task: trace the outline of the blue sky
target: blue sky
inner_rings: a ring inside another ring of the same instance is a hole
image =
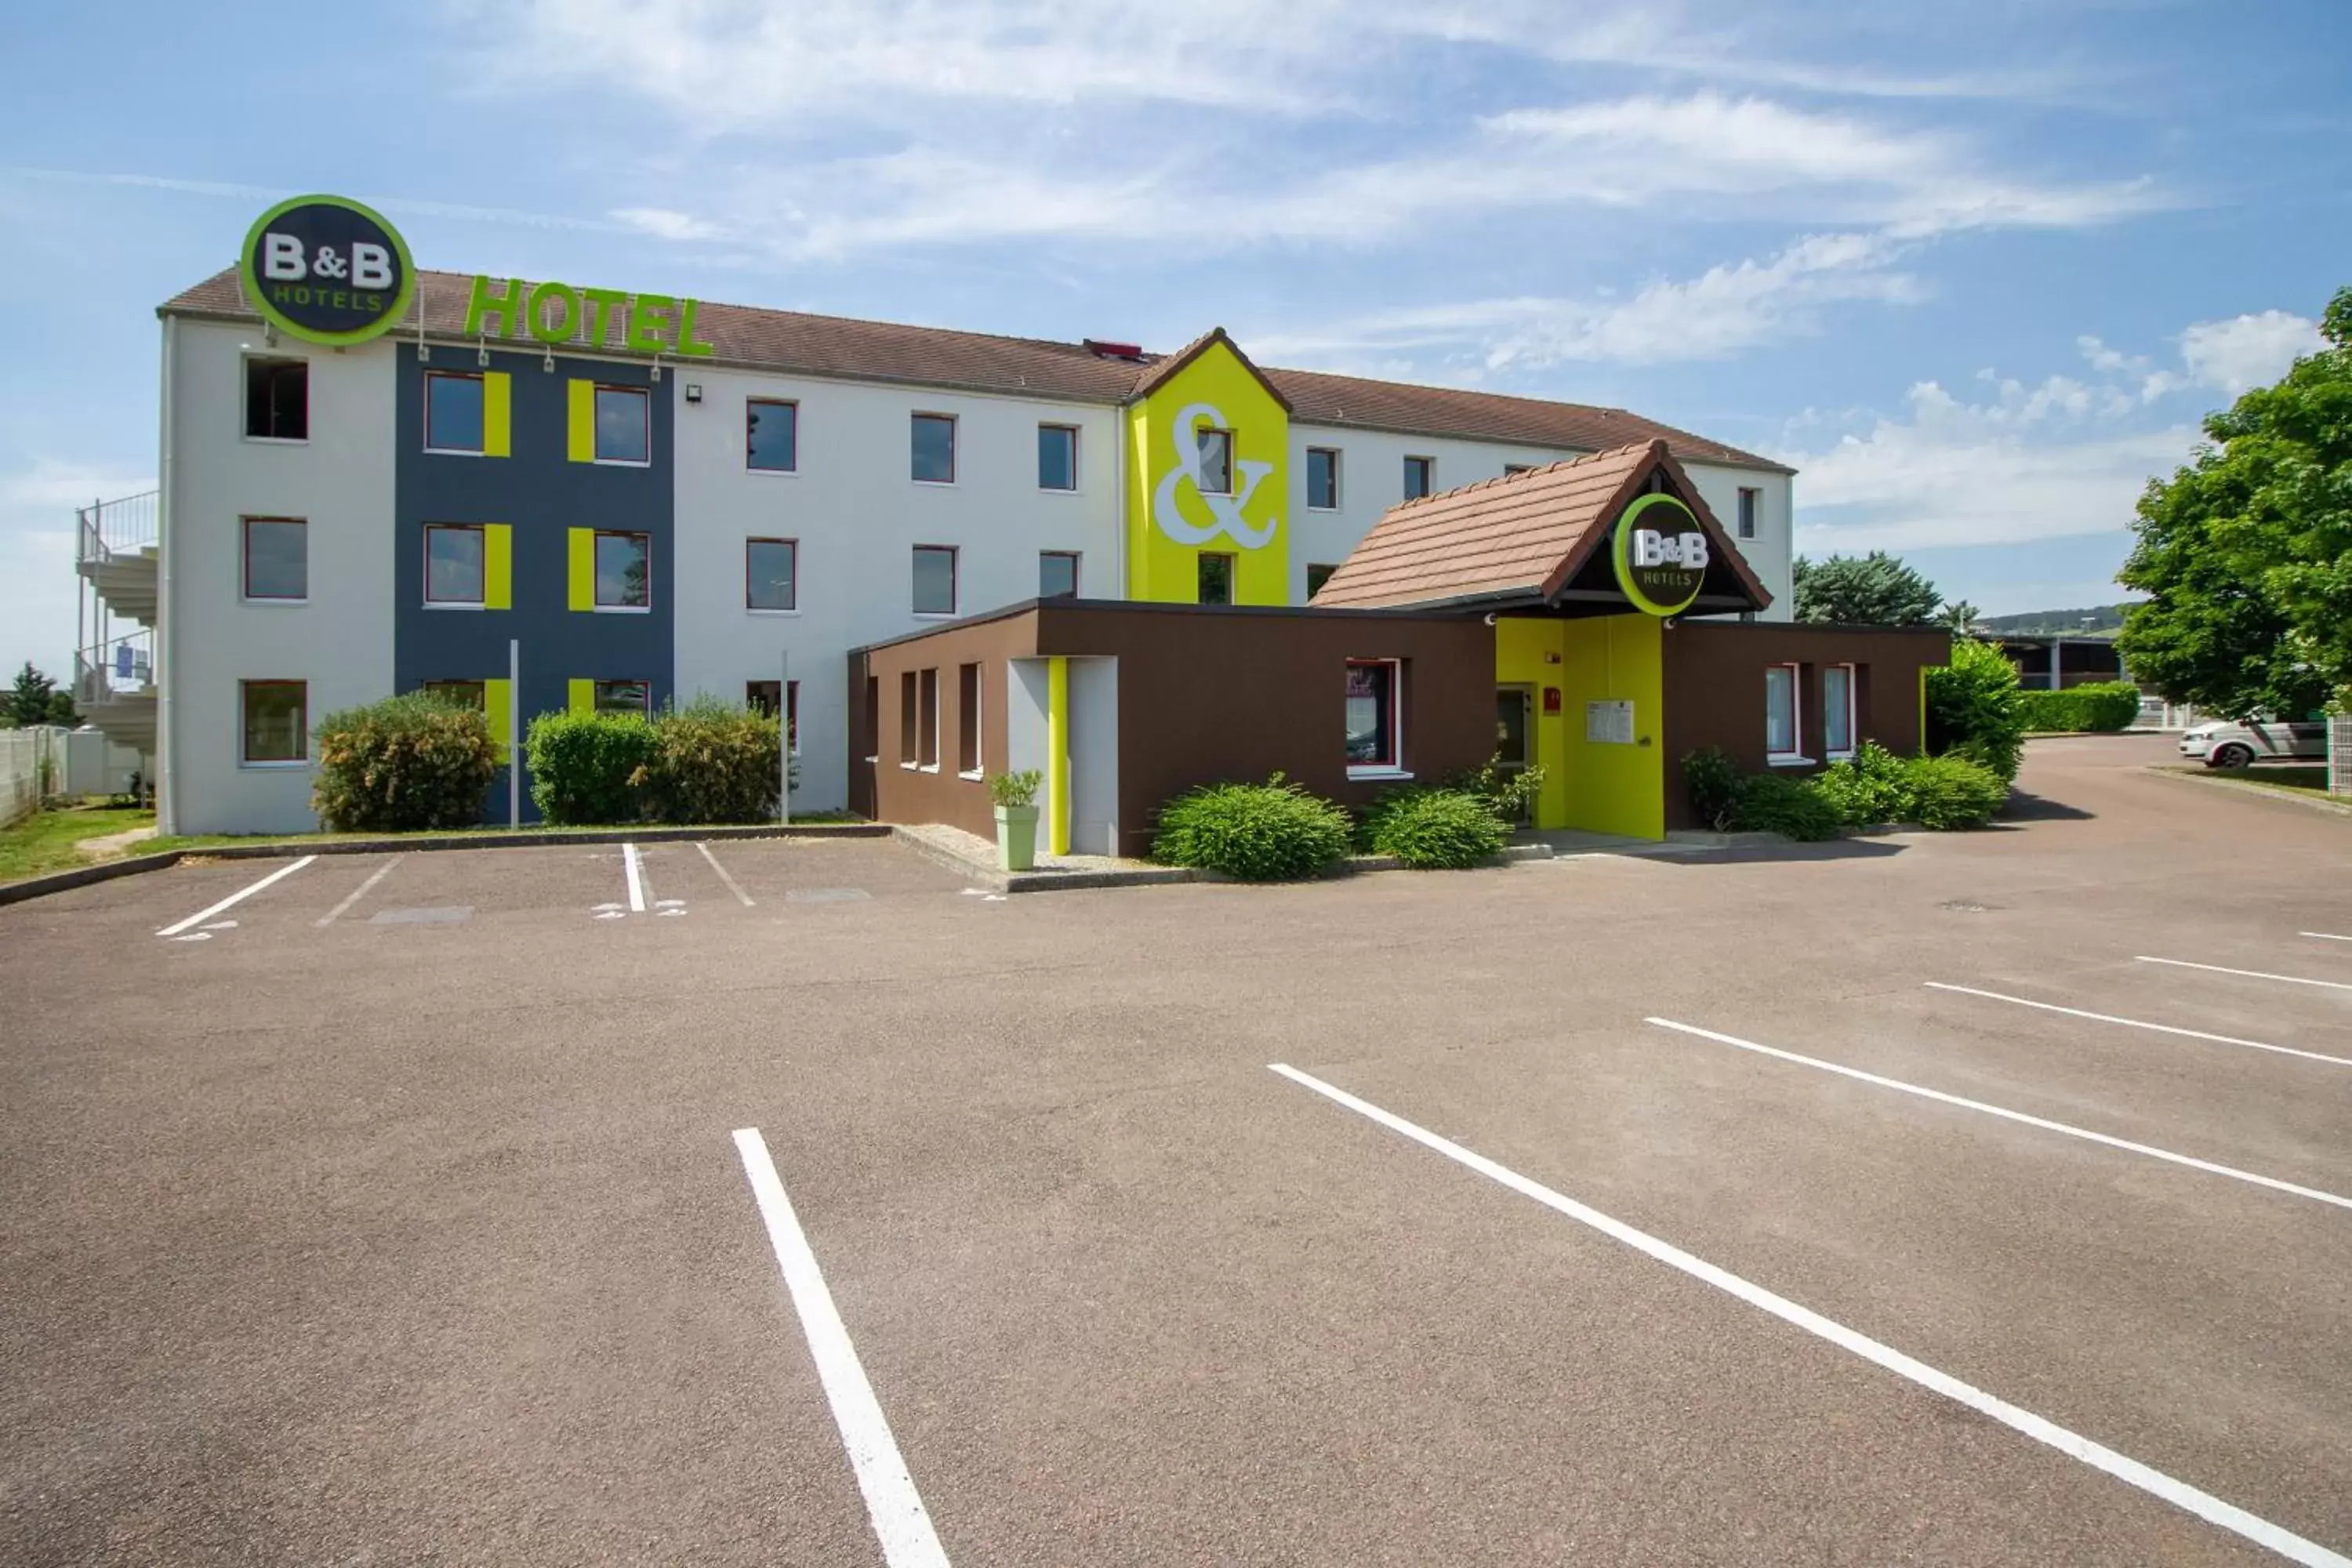
[[[379,204],[426,265],[1063,339],[1089,335],[1171,347],[1220,322],[1262,360],[1623,405],[1794,463],[1801,549],[1892,548],[1991,613],[2106,601],[2140,486],[2186,457],[2202,413],[2286,367],[2331,291],[2352,279],[2352,8],[2336,0],[1974,0],[1964,7],[1717,0],[1522,4],[1516,0],[1285,0],[1272,5],[704,0],[427,1],[341,18],[185,4],[36,8],[11,26],[11,91],[0,99],[0,300],[17,346],[0,375],[0,663],[64,668],[71,641],[70,507],[152,483],[158,301],[230,261],[248,220],[278,195],[328,191]]]

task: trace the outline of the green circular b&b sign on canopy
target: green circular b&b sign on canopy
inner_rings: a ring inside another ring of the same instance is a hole
[[[406,244],[386,219],[360,203],[329,195],[306,195],[280,203],[263,214],[247,232],[238,269],[247,295],[267,320],[289,336],[321,344],[347,346],[369,342],[395,325],[406,310],[416,284]]]
[[[1616,580],[1634,607],[1659,617],[1678,615],[1696,599],[1711,560],[1708,537],[1691,510],[1678,498],[1663,492],[1641,495],[1624,510],[1615,527],[1612,551]]]

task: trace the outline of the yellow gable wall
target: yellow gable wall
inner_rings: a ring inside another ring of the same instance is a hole
[[[1234,603],[1277,605],[1288,603],[1286,495],[1287,413],[1226,343],[1219,340],[1128,412],[1129,490],[1127,496],[1128,596],[1141,600],[1189,603],[1198,600],[1198,556],[1204,552],[1235,556]],[[1181,456],[1192,452],[1196,428],[1220,426],[1234,432],[1233,496],[1202,498]],[[1263,464],[1253,482],[1252,467]]]
[[[1502,617],[1496,623],[1496,683],[1534,688],[1533,761],[1546,770],[1533,815],[1538,828],[1568,828],[1656,839],[1664,837],[1662,631],[1658,620],[1643,614],[1586,618]],[[1633,702],[1633,745],[1587,740],[1587,703],[1610,700]],[[1561,692],[1560,712],[1544,712],[1544,689],[1549,686]]]

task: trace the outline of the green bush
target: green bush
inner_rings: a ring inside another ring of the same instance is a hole
[[[2087,684],[2059,691],[2023,689],[2020,692],[2021,715],[2026,730],[2032,731],[2121,731],[2136,721],[2141,707],[2138,688],[2123,681]]]
[[[1374,853],[1391,857],[1412,868],[1465,868],[1483,864],[1500,853],[1508,840],[1508,826],[1487,797],[1468,790],[1453,788],[1421,788],[1390,792],[1367,812],[1360,841]]]
[[[782,724],[775,716],[704,696],[681,708],[666,710],[652,721],[655,747],[639,780],[645,815],[674,824],[752,823],[772,821],[776,816]]]
[[[555,825],[594,825],[639,821],[646,815],[646,781],[661,746],[653,723],[641,714],[557,711],[540,715],[530,722],[524,743],[531,777],[530,797],[545,822]]]
[[[1837,837],[1841,825],[1836,806],[1811,781],[1773,773],[1746,776],[1739,782],[1736,807],[1730,824],[1732,830],[1772,832],[1796,841],[1819,841]]]
[[[1492,811],[1507,825],[1532,819],[1534,806],[1547,773],[1541,764],[1526,764],[1515,770],[1505,771],[1498,753],[1479,769],[1448,777],[1438,787],[1477,795],[1486,802]]]
[[[1709,830],[1729,831],[1738,814],[1742,775],[1737,764],[1719,749],[1711,748],[1685,755],[1681,761],[1684,786],[1695,816]]]
[[[1813,785],[1832,805],[1843,825],[1853,826],[1911,821],[1911,794],[1907,780],[1908,761],[1896,756],[1874,742],[1865,742],[1854,758],[1832,764],[1815,778]]]
[[[2005,785],[2014,781],[2020,765],[2026,724],[2016,672],[2007,658],[1995,647],[1966,637],[1954,638],[1949,666],[1927,671],[1927,751],[1932,754],[1955,753],[1993,771]]]
[[[1915,821],[1934,831],[1949,831],[1983,826],[2006,803],[2010,787],[1990,769],[1956,755],[1911,759],[1902,764],[1907,800],[1903,820]]]
[[[1011,809],[1034,807],[1044,778],[1040,770],[1029,769],[988,775],[987,785],[993,805]]]
[[[412,693],[329,714],[318,727],[313,805],[330,831],[382,832],[439,829],[476,825],[483,818],[486,794],[503,759],[482,711],[436,695]]]
[[[1167,803],[1160,811],[1152,848],[1153,858],[1164,863],[1213,869],[1245,880],[1277,880],[1308,877],[1325,869],[1348,854],[1352,824],[1343,808],[1315,796],[1277,773],[1264,784],[1223,784],[1194,788]]]

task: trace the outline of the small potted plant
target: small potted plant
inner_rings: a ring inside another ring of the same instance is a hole
[[[986,783],[993,804],[1001,868],[1011,872],[1034,868],[1039,811],[1034,801],[1043,778],[1038,769],[992,774]]]

